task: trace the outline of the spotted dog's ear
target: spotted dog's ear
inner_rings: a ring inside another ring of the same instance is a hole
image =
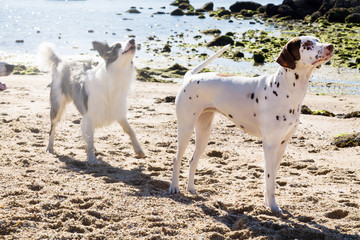
[[[92,42],[93,46],[93,49],[97,51],[98,51],[99,55],[103,58],[105,58],[106,54],[110,49],[110,48],[106,42],[102,42],[94,41]]]
[[[295,69],[296,65],[295,61],[300,59],[300,49],[301,41],[299,37],[293,39],[286,44],[278,57],[276,61],[278,63],[282,66],[286,68]]]

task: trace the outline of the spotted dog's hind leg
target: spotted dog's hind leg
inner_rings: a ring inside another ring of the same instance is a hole
[[[213,120],[215,113],[213,112],[205,112],[200,115],[197,120],[195,127],[195,135],[196,137],[195,142],[196,148],[195,146],[195,151],[189,165],[189,174],[187,190],[193,194],[196,194],[196,192],[194,184],[194,178],[198,163],[201,155],[202,155],[206,148],[211,131],[212,120]]]
[[[177,154],[175,159],[174,160],[172,180],[171,185],[169,189],[169,193],[178,193],[179,191],[179,177],[180,173],[181,161],[189,142],[194,130],[194,129],[196,118],[188,114],[188,111],[181,111],[181,113],[177,112],[178,121],[177,125],[178,135]]]

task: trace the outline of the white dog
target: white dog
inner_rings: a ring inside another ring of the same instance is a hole
[[[135,77],[135,72],[132,60],[135,53],[135,41],[132,39],[123,44],[117,43],[110,46],[108,44],[94,41],[93,48],[97,51],[104,61],[94,68],[90,64],[69,63],[59,58],[54,52],[50,44],[42,44],[39,48],[39,56],[41,60],[51,66],[52,79],[50,97],[51,109],[50,113],[51,121],[51,125],[50,136],[47,151],[53,153],[53,146],[55,134],[55,128],[60,118],[67,103],[73,101],[79,112],[83,115],[82,126],[83,137],[87,144],[87,158],[90,163],[96,163],[94,144],[94,129],[111,123],[117,120],[130,138],[137,157],[144,157],[145,155],[135,135],[126,118],[127,112],[127,100],[131,83]]]
[[[181,161],[194,129],[196,136],[196,148],[190,163],[188,183],[187,190],[195,195],[194,177],[200,156],[204,151],[209,138],[212,121],[215,113],[220,113],[227,117],[245,132],[262,138],[265,158],[265,204],[275,211],[280,211],[275,199],[275,177],[288,141],[298,127],[301,108],[302,103],[306,93],[309,78],[314,68],[326,63],[333,55],[333,45],[322,44],[314,37],[303,36],[295,38],[288,42],[278,57],[277,62],[281,65],[274,75],[247,78],[238,76],[227,76],[215,73],[196,74],[203,68],[226,50],[229,46],[225,47],[212,57],[185,75],[184,83],[176,98],[176,109],[178,129],[178,149],[174,164],[170,193],[179,193],[179,176]]]

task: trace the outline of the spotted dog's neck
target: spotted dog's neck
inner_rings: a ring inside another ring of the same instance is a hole
[[[286,92],[288,92],[289,100],[296,101],[300,104],[301,104],[304,98],[307,91],[307,90],[309,79],[314,68],[301,68],[300,66],[293,70],[288,68],[283,67],[279,67],[278,71],[275,73],[275,77],[273,79],[275,85],[282,84],[285,89]]]

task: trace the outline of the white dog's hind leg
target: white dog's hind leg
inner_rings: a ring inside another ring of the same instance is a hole
[[[196,148],[195,146],[195,151],[191,160],[189,164],[189,174],[187,190],[193,194],[196,194],[196,192],[194,184],[194,178],[198,163],[201,155],[202,155],[206,148],[210,134],[211,130],[212,121],[215,114],[216,113],[210,112],[206,112],[208,113],[202,113],[199,117],[196,123],[195,128],[195,135],[196,137],[195,142]]]
[[[276,174],[278,167],[278,163],[280,163],[277,158],[279,154],[279,149],[280,143],[278,144],[269,144],[268,142],[264,141],[263,146],[265,158],[265,204],[273,211],[279,212],[281,210],[278,206],[275,199],[275,184]]]
[[[136,154],[136,157],[140,158],[144,158],[145,156],[145,155],[136,137],[135,133],[128,122],[126,118],[119,120],[119,124],[121,125],[123,129],[129,136],[131,140],[132,144],[133,147]]]
[[[52,154],[54,154],[53,145],[54,145],[55,131],[57,123],[59,122],[63,113],[64,109],[66,105],[66,99],[64,95],[56,96],[54,94],[52,90],[51,92],[51,106],[50,113],[51,127],[49,135],[49,140],[48,144],[47,149],[46,151]]]
[[[85,114],[82,120],[81,127],[82,131],[82,135],[87,145],[87,159],[90,164],[94,164],[97,163],[95,155],[94,140],[94,129],[93,124],[90,118]]]

